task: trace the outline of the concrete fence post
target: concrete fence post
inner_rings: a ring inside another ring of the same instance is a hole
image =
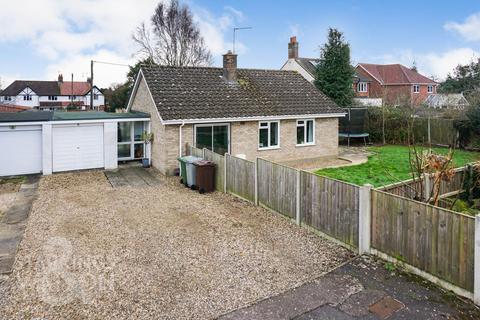
[[[358,241],[359,239],[358,248],[359,254],[366,254],[370,253],[371,237],[371,192],[373,186],[369,184],[365,184],[364,186],[360,187],[359,194],[359,228]]]
[[[480,214],[477,214],[475,217],[474,243],[474,303],[480,306]]]
[[[203,148],[202,151],[202,159],[205,159],[206,148]]]
[[[301,200],[301,183],[300,178],[301,180],[301,174],[300,170],[297,170],[296,173],[296,224],[299,225],[301,224],[301,208],[300,204]]]
[[[257,207],[259,203],[258,198],[258,191],[259,193],[258,186],[258,160],[259,162],[258,156],[255,160],[254,173],[254,202]]]
[[[425,173],[423,177],[424,179],[423,184],[424,182],[424,200],[427,201],[429,200],[432,189],[430,175],[429,173]]]

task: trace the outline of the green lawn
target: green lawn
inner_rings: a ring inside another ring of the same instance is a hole
[[[317,174],[360,185],[368,183],[378,187],[411,178],[410,171],[408,151],[408,147],[404,146],[392,146],[370,147],[368,150],[374,154],[369,157],[368,162],[358,165],[345,167],[321,169],[315,172]],[[460,150],[456,150],[454,154],[454,162],[456,167],[461,166],[472,161],[480,160],[480,153],[476,152],[471,152]],[[446,154],[448,152],[448,148],[433,148],[435,152]]]

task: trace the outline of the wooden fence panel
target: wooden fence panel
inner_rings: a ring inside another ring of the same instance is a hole
[[[463,189],[464,175],[464,168],[459,168],[458,170],[457,168],[455,175],[450,181],[446,181],[442,180],[440,183],[440,195],[443,195],[458,191]],[[432,181],[431,185],[433,186],[434,177],[431,177],[431,181]]]
[[[474,258],[474,231],[475,221],[472,217],[377,190],[372,190],[372,222],[371,237],[372,247],[378,250],[469,291],[473,292]]]
[[[258,165],[257,170],[258,178],[258,201],[265,206],[291,218],[295,218],[296,214],[296,180],[297,170],[262,159],[258,159]]]
[[[215,167],[215,190],[223,192],[224,190],[225,168],[225,160],[224,156],[221,155],[207,149],[204,149],[205,157],[205,159],[214,162],[216,166]]]
[[[425,182],[423,182],[423,178],[419,179],[413,180],[412,179],[393,184],[380,188],[378,189],[392,194],[393,194],[405,197],[410,199],[414,199],[416,195],[414,190],[420,191],[421,186],[420,185]]]
[[[301,171],[300,188],[301,199],[300,203],[301,223],[308,225],[326,234],[354,247],[358,247],[359,213],[359,187],[354,185],[320,176],[307,172]]]
[[[235,157],[234,156],[226,155],[227,175],[227,191],[247,200],[254,202],[255,200],[255,163],[250,161]]]

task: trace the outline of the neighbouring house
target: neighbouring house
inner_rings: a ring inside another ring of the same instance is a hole
[[[338,118],[344,116],[344,111],[296,72],[277,70],[237,69],[237,55],[230,52],[223,56],[223,68],[201,67],[143,66],[138,75],[129,101],[127,111],[139,111],[151,114],[151,129],[154,134],[154,141],[152,145],[152,165],[165,174],[173,174],[178,167],[177,157],[186,154],[188,145],[209,149],[220,154],[228,153],[251,160],[260,157],[273,160],[291,160],[324,156],[336,156],[338,152]]]
[[[399,64],[390,64],[386,65],[376,64],[359,63],[355,68],[356,73],[360,79],[354,85],[355,96],[360,99],[382,99],[385,104],[400,105],[405,104],[417,106],[423,104],[429,95],[436,93],[437,82],[429,78],[422,75],[415,70]]]
[[[455,93],[451,94],[432,94],[428,96],[425,102],[425,105],[430,108],[440,109],[444,109],[463,110],[470,105],[468,101],[462,93]]]
[[[315,81],[317,64],[320,62],[320,58],[311,58],[299,57],[299,43],[295,37],[291,37],[288,46],[288,59],[280,69],[283,70],[296,71],[312,84]],[[368,87],[372,80],[368,77],[363,76],[360,74],[355,74],[353,80],[353,86],[356,98],[354,99],[355,103],[365,106],[380,106],[382,102],[381,98],[372,98],[368,96]]]
[[[28,107],[14,105],[8,104],[0,104],[0,112],[20,112],[28,110],[32,109]]]
[[[89,82],[69,81],[64,81],[62,75],[59,75],[57,81],[41,81],[17,80],[0,92],[0,104],[5,105],[13,105],[27,107],[32,109],[45,110],[49,110],[64,109],[72,105],[81,110],[91,110],[90,100],[91,98],[91,86]],[[93,88],[93,110],[103,110],[105,106],[105,99],[102,91],[95,86]]]
[[[115,169],[119,161],[139,160],[145,158],[150,159],[150,145],[144,141],[144,132],[150,132],[150,115],[143,113],[110,113],[95,111],[90,112],[38,111],[31,110],[17,113],[0,113],[0,150],[2,150],[0,157],[0,176],[35,174],[41,173],[46,175],[56,172],[98,168]]]

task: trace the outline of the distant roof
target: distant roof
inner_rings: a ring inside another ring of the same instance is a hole
[[[314,78],[316,77],[316,69],[317,65],[320,61],[320,59],[316,58],[295,58],[294,60],[308,73]],[[368,78],[358,74],[355,74],[354,79],[355,77],[355,82],[371,82],[372,80]]]
[[[60,95],[80,95],[78,96],[84,95],[90,91],[90,83],[88,82],[76,82],[67,81],[59,83],[60,91]]]
[[[162,120],[211,119],[295,115],[332,114],[345,113],[337,105],[298,73],[294,71],[247,69],[237,69],[237,81],[233,83],[223,79],[223,68],[152,66],[142,66],[141,71],[144,76]]]
[[[470,105],[461,92],[456,94],[432,94],[427,97],[425,103],[428,107],[437,108],[447,108],[462,109]]]
[[[23,90],[28,87],[34,91],[38,95],[60,95],[60,90],[57,81],[40,81],[20,80],[16,80],[1,92],[0,95],[5,96],[15,96],[19,94]]]
[[[61,82],[55,81],[43,81],[21,80],[16,80],[6,88],[2,91],[0,93],[1,96],[14,96],[18,95],[21,91],[28,87],[34,91],[38,95],[45,96],[52,95],[84,95],[90,91],[90,82],[85,82],[73,81],[73,94],[72,93],[72,81],[65,81]]]
[[[28,107],[11,104],[0,104],[0,112],[19,112],[24,111],[32,109]]]
[[[400,64],[391,64],[385,65],[375,64],[359,63],[358,66],[362,68],[374,78],[382,84],[384,85],[395,84],[436,84],[435,81],[422,75],[416,71],[409,68]]]
[[[115,113],[103,112],[100,111],[96,112],[89,112],[85,111],[81,112],[53,111],[26,111],[17,113],[7,112],[0,112],[0,122],[31,122],[50,121],[87,120],[118,119],[141,118],[150,118],[149,114],[141,112]]]

